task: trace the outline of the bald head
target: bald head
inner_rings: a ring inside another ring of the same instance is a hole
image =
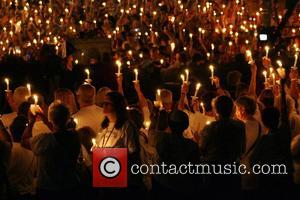
[[[77,99],[80,107],[90,106],[91,105],[95,104],[95,94],[96,92],[95,87],[89,84],[84,84],[80,86],[77,92]]]

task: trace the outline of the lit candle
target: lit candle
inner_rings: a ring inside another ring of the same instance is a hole
[[[85,73],[87,74],[87,78],[89,81],[90,77],[90,73],[89,69],[85,69]]]
[[[164,60],[162,59],[160,59],[160,64],[163,65],[164,64]]]
[[[197,83],[195,92],[193,97],[196,98],[198,94],[199,90],[201,86],[201,83]]]
[[[200,105],[202,109],[202,112],[205,113],[205,107],[203,102],[201,102]]]
[[[180,76],[184,84],[185,81],[185,78],[183,74],[180,75]]]
[[[161,101],[161,90],[159,89],[157,89],[157,100],[160,101]]]
[[[27,84],[27,88],[29,93],[29,96],[31,96],[31,85],[29,84]]]
[[[269,46],[265,46],[266,56],[268,59],[269,47]]]
[[[6,86],[7,86],[6,89],[7,92],[10,91],[9,84],[9,79],[7,78],[5,78]]]
[[[210,65],[209,68],[211,72],[211,82],[213,86],[214,80],[213,82],[214,76],[214,66],[212,65]]]
[[[135,80],[137,83],[138,79],[138,69],[134,69],[135,76]]]
[[[171,51],[173,52],[175,48],[175,43],[173,41],[171,44]]]
[[[263,74],[265,78],[265,83],[267,83],[267,71],[265,70],[264,69]]]
[[[117,75],[119,76],[121,73],[121,66],[122,64],[120,60],[118,60],[117,59],[116,64],[118,68],[118,71]]]
[[[35,106],[37,105],[38,101],[38,96],[37,95],[33,95],[34,102]]]
[[[250,50],[246,50],[246,55],[248,59],[249,57],[249,62],[251,63],[253,61],[252,54]]]
[[[279,60],[277,60],[277,63],[280,68],[283,66],[281,61]]]
[[[297,69],[297,65],[298,57],[298,53],[295,54],[295,59],[293,68],[296,69]]]
[[[144,124],[146,130],[149,130],[150,124],[151,126],[151,122],[149,121],[145,121]]]
[[[97,148],[96,139],[94,138],[91,140],[93,145],[92,146],[90,151],[94,151],[93,150],[96,146]]]
[[[186,76],[186,81],[188,84],[189,78],[189,70],[187,69],[185,70]]]
[[[271,74],[273,83],[273,87],[275,87],[276,83],[275,73],[273,73]]]
[[[76,125],[78,125],[78,120],[79,119],[75,118],[73,120]]]

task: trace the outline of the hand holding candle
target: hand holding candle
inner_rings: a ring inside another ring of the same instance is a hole
[[[90,78],[90,73],[89,69],[85,69],[85,73],[87,74],[87,80],[91,79]]]
[[[297,69],[298,56],[299,56],[297,52],[295,55],[295,59],[293,67],[295,69]]]
[[[248,61],[248,65],[249,64],[253,63],[254,60],[253,59],[252,54],[250,50],[246,50],[246,56]]]
[[[121,74],[121,66],[122,64],[120,60],[118,60],[117,59],[116,64],[118,68],[117,76],[120,76]]]

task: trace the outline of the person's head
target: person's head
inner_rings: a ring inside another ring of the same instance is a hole
[[[124,97],[118,92],[113,91],[108,93],[107,93],[104,99],[103,106],[103,112],[105,116],[105,119],[102,124],[102,128],[104,128],[108,126],[110,117],[111,118],[115,118],[116,119],[115,126],[118,129],[122,127],[125,121],[126,122],[128,119],[128,113],[126,109],[126,102]]]
[[[71,114],[74,114],[77,110],[75,99],[75,97],[72,91],[66,88],[60,88],[56,90],[55,89],[54,96],[54,101],[58,101],[65,105],[69,108]]]
[[[273,91],[270,89],[264,89],[261,93],[258,99],[259,99],[259,101],[263,104],[265,108],[273,107],[274,105],[274,101],[275,99]]]
[[[49,111],[49,120],[52,124],[54,128],[54,129],[58,130],[61,129],[65,129],[67,126],[70,120],[70,114],[69,110],[65,105],[61,104],[55,104],[52,106],[50,106]]]
[[[171,130],[172,134],[181,134],[188,128],[189,124],[189,119],[186,113],[182,111],[178,110],[173,110],[169,115],[169,126]]]
[[[172,110],[173,100],[172,93],[171,91],[166,89],[162,89],[161,92],[161,99],[163,106],[168,112]]]
[[[239,83],[238,85],[237,83],[235,94],[235,98],[238,98],[242,96],[247,95],[249,88],[247,84],[243,83]]]
[[[236,107],[236,117],[240,120],[245,121],[243,120],[247,120],[247,118],[253,116],[255,114],[256,108],[256,104],[255,100],[248,96],[242,96],[237,99],[235,103]]]
[[[235,86],[239,84],[241,80],[242,74],[238,71],[232,71],[230,72],[229,72],[226,78],[228,86]]]
[[[22,103],[26,101],[29,96],[29,92],[27,87],[21,86],[17,88],[14,91],[13,96],[13,100],[12,109],[16,111],[21,104]]]
[[[91,140],[97,136],[97,135],[93,129],[89,127],[85,126],[87,127],[83,127],[77,130],[77,134],[78,133],[81,144],[89,151],[92,147],[93,144],[92,144]]]
[[[30,109],[30,105],[32,105],[28,102],[26,101],[24,102],[19,106],[17,114],[18,116],[22,116],[21,115],[27,118],[28,117],[28,113]]]
[[[15,118],[9,128],[13,138],[13,141],[18,143],[21,142],[22,136],[25,129],[27,127],[28,121],[26,117],[22,115],[20,115]]]
[[[102,107],[102,103],[104,102],[104,99],[107,93],[112,91],[110,88],[106,87],[102,87],[97,91],[95,104],[100,107]]]
[[[270,130],[276,130],[278,127],[280,119],[280,113],[278,109],[274,107],[269,107],[271,108],[265,108],[262,112],[262,116],[261,114],[262,120],[262,121],[265,127]]]
[[[232,116],[233,108],[233,102],[231,98],[227,96],[220,96],[216,98],[214,102],[215,111],[219,118],[230,118]]]
[[[89,84],[84,84],[80,86],[77,92],[77,100],[79,104],[80,108],[88,106],[96,104],[95,103],[95,96],[96,90],[95,92],[95,87]]]

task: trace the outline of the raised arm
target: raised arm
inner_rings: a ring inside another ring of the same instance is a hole
[[[139,82],[134,82],[134,87],[137,93],[139,102],[139,105],[141,109],[145,107],[148,107],[148,105],[147,101],[140,88],[140,86]]]
[[[298,81],[298,73],[297,69],[294,69],[292,67],[289,75],[291,83],[290,94],[295,100],[298,100],[299,96]]]
[[[178,105],[178,110],[183,110],[185,107],[185,101],[188,90],[188,85],[185,81],[182,85],[181,90],[181,94],[180,99]]]
[[[254,62],[250,64],[251,74],[251,78],[249,87],[248,91],[248,95],[255,98],[256,100],[256,87],[257,83],[256,82],[257,70],[257,66]]]

